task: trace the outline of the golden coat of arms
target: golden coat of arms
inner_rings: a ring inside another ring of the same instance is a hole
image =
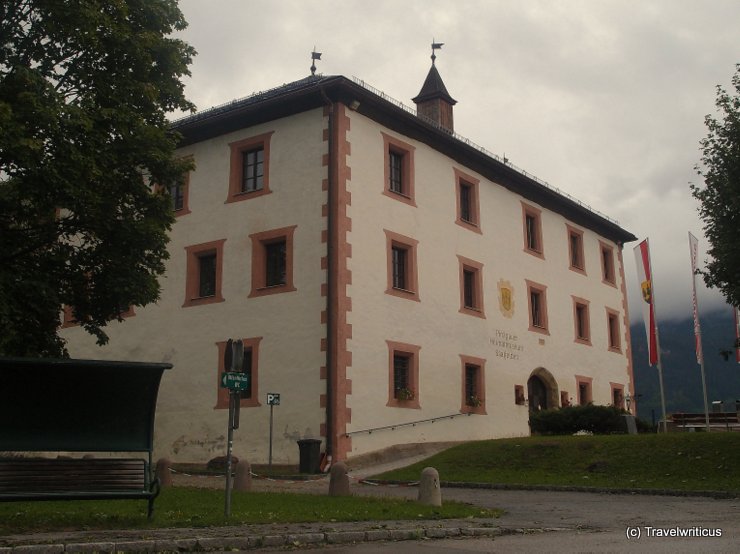
[[[641,287],[642,293],[643,298],[646,303],[650,304],[652,300],[652,294],[651,281],[647,280],[641,283]]]
[[[514,299],[514,291],[512,285],[506,280],[501,279],[498,281],[499,301],[499,307],[501,312],[505,317],[509,318],[513,317],[515,304]]]

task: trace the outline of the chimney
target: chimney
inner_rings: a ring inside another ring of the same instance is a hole
[[[432,65],[420,92],[413,100],[417,106],[417,115],[425,117],[431,120],[450,133],[454,133],[453,116],[453,107],[457,102],[450,96],[434,63],[434,55],[432,61]]]

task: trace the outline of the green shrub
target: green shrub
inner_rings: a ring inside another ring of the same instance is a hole
[[[580,431],[586,431],[595,434],[605,434],[626,433],[626,426],[623,416],[626,412],[618,408],[610,406],[600,406],[589,404],[581,406],[571,406],[536,412],[531,413],[529,422],[532,433],[544,435],[571,435]]]

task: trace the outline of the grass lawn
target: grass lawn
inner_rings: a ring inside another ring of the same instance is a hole
[[[590,436],[530,437],[473,442],[457,446],[409,467],[385,473],[375,478],[408,481],[418,480],[422,469],[429,466],[436,468],[442,481],[533,485],[565,485],[644,489],[708,490],[717,491],[740,491],[740,433],[696,433]]]
[[[224,491],[190,488],[166,488],[155,502],[154,520],[149,522],[146,517],[146,502],[129,500],[99,501],[0,502],[0,535],[44,531],[163,528],[174,527],[202,527],[246,524],[312,522],[339,522],[344,521],[438,519],[478,517],[495,517],[501,513],[454,502],[444,502],[440,509],[401,499],[354,496],[348,497],[334,497],[306,494],[276,493],[232,493],[231,519],[224,519]]]

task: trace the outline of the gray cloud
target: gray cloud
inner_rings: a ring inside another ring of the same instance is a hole
[[[508,156],[513,163],[614,218],[640,238],[650,236],[660,317],[688,317],[691,313],[691,280],[687,239],[689,229],[700,238],[700,251],[707,251],[688,182],[700,182],[693,169],[699,158],[698,142],[706,133],[702,118],[714,110],[715,84],[728,85],[738,59],[737,23],[740,19],[740,3],[734,0],[699,2],[692,0],[537,0],[515,1],[469,0],[452,3],[443,0],[295,1],[182,0],[180,6],[191,26],[180,35],[199,51],[186,92],[201,109],[308,76],[312,46],[324,54],[318,65],[320,73],[356,76],[406,104],[418,93],[429,66],[431,38],[446,43],[436,62],[451,95],[459,101],[455,109],[456,131],[491,151]],[[625,246],[625,260],[633,321],[640,317],[632,245]],[[717,293],[701,290],[702,310],[717,309],[724,303]]]

